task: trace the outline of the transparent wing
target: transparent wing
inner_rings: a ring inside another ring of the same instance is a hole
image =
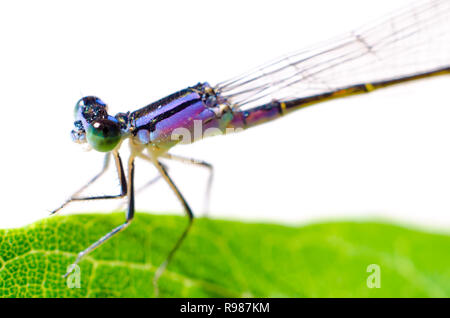
[[[429,0],[418,2],[384,19],[335,39],[289,55],[284,56],[240,76],[218,84],[215,88],[236,107],[249,107],[268,102],[274,99],[280,101],[309,96],[361,83],[367,83],[411,75],[436,69],[450,65],[450,0]]]

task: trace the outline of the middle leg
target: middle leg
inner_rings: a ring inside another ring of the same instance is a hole
[[[155,295],[158,295],[158,281],[160,277],[170,262],[173,256],[180,246],[188,234],[193,222],[194,218],[193,212],[181,193],[177,187],[168,174],[166,169],[164,165],[157,160],[151,158],[143,154],[139,154],[139,157],[153,163],[160,173],[161,175],[171,188],[174,192],[177,197],[182,204],[185,212],[188,217],[188,224],[185,229],[180,236],[166,258],[156,271],[153,281]]]
[[[168,159],[177,161],[188,164],[195,165],[205,168],[209,170],[209,174],[207,184],[203,209],[204,215],[207,216],[209,212],[209,208],[211,191],[214,175],[214,169],[213,165],[205,161],[191,158],[189,158],[177,155],[167,153],[163,155],[162,156],[162,157]]]

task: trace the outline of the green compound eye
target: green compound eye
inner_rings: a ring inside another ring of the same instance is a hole
[[[106,119],[101,119],[92,122],[88,127],[86,134],[87,140],[92,147],[96,150],[102,152],[108,152],[114,149],[117,145],[121,139],[121,134],[120,125],[113,121]]]

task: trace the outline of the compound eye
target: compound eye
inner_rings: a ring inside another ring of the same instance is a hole
[[[90,113],[101,112],[106,112],[107,110],[107,105],[99,98],[95,96],[88,96],[81,98],[76,104],[74,110],[74,114],[75,120],[79,119],[79,115],[89,115]]]
[[[98,119],[100,120],[95,120],[89,124],[86,132],[86,136],[87,140],[92,147],[96,150],[102,152],[108,152],[114,149],[117,145],[121,139],[121,131],[119,123],[116,122],[109,119]]]

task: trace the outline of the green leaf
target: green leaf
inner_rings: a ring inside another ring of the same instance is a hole
[[[197,219],[188,237],[159,281],[160,296],[169,297],[403,297],[448,297],[450,293],[450,237],[373,222],[340,222],[294,227],[203,219]],[[77,215],[49,218],[22,229],[0,230],[0,297],[153,297],[152,278],[156,269],[163,261],[188,221],[181,217],[138,214],[129,228],[86,257],[80,264],[80,288],[69,288],[62,276],[78,253],[123,221],[124,215],[115,213],[107,215]],[[369,264],[378,264],[380,271],[380,288],[368,288],[367,281],[372,272],[366,272]]]

